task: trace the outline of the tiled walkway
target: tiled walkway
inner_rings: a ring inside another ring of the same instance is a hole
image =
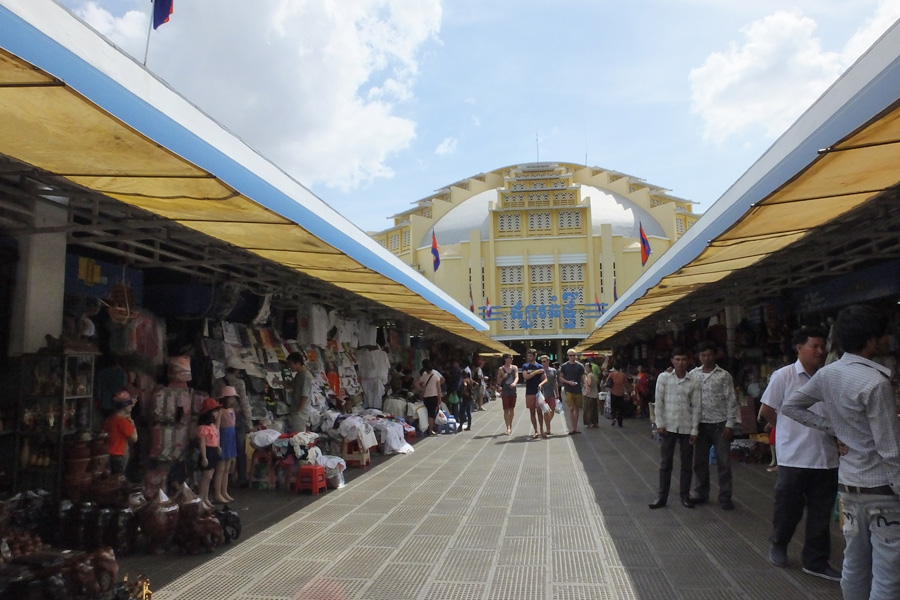
[[[412,455],[391,457],[350,482],[345,488],[327,493],[279,521],[155,591],[155,600],[263,599],[292,598],[390,600],[621,599],[659,600],[804,599],[828,600],[841,598],[839,584],[804,575],[798,566],[803,523],[789,550],[790,568],[778,569],[766,560],[774,476],[761,465],[735,464],[735,511],[724,512],[714,504],[685,510],[673,495],[669,508],[653,511],[646,507],[655,495],[659,446],[650,439],[646,421],[626,421],[625,429],[602,427],[569,437],[559,415],[554,422],[554,438],[530,440],[531,427],[524,409],[518,411],[512,436],[501,435],[503,424],[499,404],[491,403],[487,411],[475,413],[475,431],[420,439]],[[293,502],[287,491],[249,492],[265,503]],[[839,567],[843,542],[835,524],[833,566]]]

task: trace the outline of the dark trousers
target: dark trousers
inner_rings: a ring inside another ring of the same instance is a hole
[[[609,395],[611,406],[611,415],[612,420],[617,421],[618,425],[622,426],[623,421],[624,401],[625,400],[624,396],[617,396],[609,393]]]
[[[459,427],[462,428],[463,424],[468,424],[468,428],[471,429],[472,419],[472,410],[475,405],[475,401],[469,401],[463,400],[460,402],[461,408],[461,417],[459,421]]]
[[[667,432],[661,438],[659,484],[659,499],[665,499],[669,496],[675,448],[677,443],[680,448],[680,494],[682,498],[689,496],[692,474],[692,467],[693,447],[690,443],[690,435]]]
[[[694,497],[705,500],[709,499],[710,485],[710,471],[709,458],[710,448],[714,446],[716,450],[716,461],[719,489],[718,499],[719,503],[731,501],[732,495],[732,473],[730,461],[730,441],[724,437],[725,422],[718,423],[700,423],[694,450],[693,469],[695,478]]]
[[[830,522],[834,508],[838,489],[838,469],[813,469],[779,466],[777,479],[774,490],[773,530],[769,540],[774,544],[787,547],[806,507],[806,535],[801,557],[805,568],[817,570],[828,564],[831,552],[830,539]]]
[[[456,403],[449,403],[448,406],[457,423],[457,431],[461,430],[462,424],[463,415],[462,402],[458,402]]]

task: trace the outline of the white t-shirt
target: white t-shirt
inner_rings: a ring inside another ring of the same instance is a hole
[[[783,367],[773,373],[762,397],[762,403],[778,412],[776,428],[776,455],[778,464],[789,467],[820,469],[839,468],[839,454],[833,437],[819,430],[807,427],[781,414],[782,403],[810,379],[798,359],[794,364]],[[823,403],[817,403],[809,409],[814,413],[823,415]]]
[[[440,385],[443,379],[442,375],[434,368],[430,373],[426,372],[421,375],[420,378],[421,385],[424,386],[422,396],[424,398],[435,397],[439,395]]]

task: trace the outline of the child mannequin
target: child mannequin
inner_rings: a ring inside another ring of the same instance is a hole
[[[218,486],[214,486],[213,498],[217,502],[233,502],[234,500],[228,493],[228,489],[230,476],[235,466],[237,454],[236,437],[236,416],[234,407],[237,403],[237,390],[232,386],[225,386],[220,393],[220,400],[223,407],[220,411],[220,443],[222,454],[221,474],[214,474],[214,481],[218,480]]]
[[[124,474],[128,458],[128,444],[136,442],[138,437],[134,422],[131,416],[133,405],[133,399],[127,389],[122,389],[114,395],[113,400],[114,407],[116,412],[111,415],[104,421],[103,428],[109,437],[110,470],[112,474]]]
[[[219,446],[219,419],[221,406],[214,398],[207,398],[203,402],[198,420],[197,434],[199,442],[199,467],[201,471],[200,488],[200,497],[205,507],[211,510],[213,506],[209,499],[209,488],[215,473],[221,473],[221,452]]]

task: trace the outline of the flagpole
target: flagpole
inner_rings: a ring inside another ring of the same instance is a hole
[[[154,17],[153,14],[153,5],[151,2],[151,12],[149,20],[147,37],[146,41],[144,57],[143,62],[143,66],[146,67],[149,48],[150,38],[152,31]]]

